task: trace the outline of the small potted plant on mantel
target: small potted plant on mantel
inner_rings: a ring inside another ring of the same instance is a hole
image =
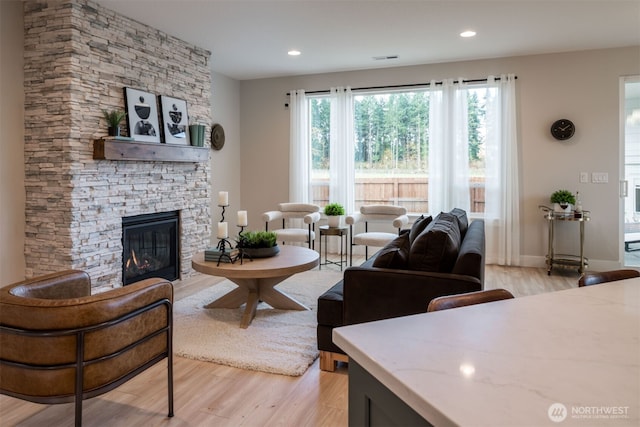
[[[344,208],[341,204],[337,203],[328,203],[324,208],[324,213],[328,219],[328,223],[329,227],[341,227],[342,217],[344,216],[345,212]]]
[[[279,248],[277,244],[277,236],[275,232],[271,231],[249,231],[238,236],[237,243],[237,248],[245,255],[247,255],[252,258],[262,258],[274,256],[279,253]]]
[[[570,191],[566,190],[558,190],[551,194],[550,202],[554,204],[554,211],[559,212],[570,213],[572,209],[572,205],[574,205],[576,201],[575,196]]]
[[[113,110],[109,111],[107,110],[103,110],[103,115],[107,123],[108,127],[108,136],[120,136],[120,129],[119,125],[126,115],[125,111],[119,110]]]

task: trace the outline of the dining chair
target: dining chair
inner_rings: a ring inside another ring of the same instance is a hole
[[[601,272],[594,272],[584,273],[580,278],[578,282],[578,286],[581,287],[593,285],[632,278],[640,277],[640,272],[633,269],[620,269],[616,270],[613,270]]]
[[[430,301],[427,307],[427,312],[431,312],[478,304],[501,300],[514,298],[513,294],[507,290],[499,288],[500,289],[495,289],[472,292],[446,296],[437,297]]]

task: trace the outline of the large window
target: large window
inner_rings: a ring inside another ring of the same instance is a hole
[[[353,96],[354,131],[355,141],[353,153],[355,177],[355,209],[364,204],[396,204],[406,207],[408,211],[418,213],[429,212],[429,141],[430,93],[427,89],[407,92],[379,92],[359,93]],[[486,87],[474,87],[466,91],[468,119],[466,123],[469,179],[469,200],[471,212],[484,213],[485,148],[484,143],[486,132],[485,105],[487,93]],[[311,184],[313,202],[322,206],[329,202],[330,153],[330,122],[331,104],[329,96],[308,97],[310,121],[309,126],[312,165],[311,170]]]
[[[328,202],[343,203],[348,210],[356,209],[363,204],[378,203],[405,205],[409,212],[436,214],[456,207],[464,209],[474,218],[484,218],[487,241],[487,262],[505,265],[517,265],[520,261],[520,211],[516,85],[516,75],[487,76],[486,83],[468,82],[451,79],[430,82],[424,90],[367,93],[334,86],[326,97],[309,96],[302,90],[291,91],[290,197],[294,200],[312,201],[323,207]]]

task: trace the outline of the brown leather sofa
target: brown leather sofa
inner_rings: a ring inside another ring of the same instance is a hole
[[[107,292],[91,295],[90,277],[84,271],[68,270],[23,281],[0,289],[0,393],[32,402],[47,404],[75,402],[75,423],[78,427],[82,422],[82,400],[100,395],[117,387],[163,359],[168,358],[168,395],[169,417],[173,416],[172,319],[173,285],[164,279],[149,279]]]
[[[413,224],[412,229],[404,232],[359,267],[350,267],[345,270],[343,279],[318,298],[317,327],[317,339],[320,352],[320,369],[333,372],[336,361],[348,361],[347,355],[332,342],[332,331],[335,327],[421,313],[425,312],[429,302],[436,297],[484,290],[485,252],[485,238],[484,221],[480,219],[468,223],[465,211],[455,209],[448,213],[442,213],[435,218],[421,218]]]

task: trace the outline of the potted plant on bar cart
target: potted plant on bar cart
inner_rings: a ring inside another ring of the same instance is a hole
[[[554,204],[554,212],[570,213],[572,209],[572,205],[574,205],[576,201],[575,196],[570,191],[566,190],[558,190],[551,194],[550,202]]]

